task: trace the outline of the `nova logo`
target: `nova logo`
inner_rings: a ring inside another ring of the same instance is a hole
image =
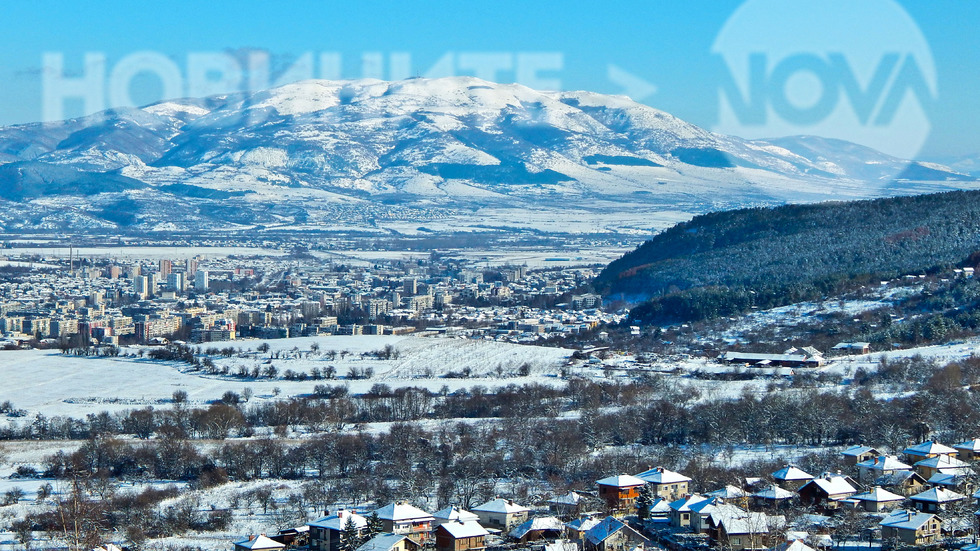
[[[714,130],[751,139],[806,134],[842,139],[866,145],[901,158],[914,158],[931,131],[926,109],[937,97],[937,80],[931,51],[914,21],[893,0],[784,2],[776,0],[748,0],[729,18],[713,43],[712,52],[721,56],[728,70],[719,92],[719,118]]]

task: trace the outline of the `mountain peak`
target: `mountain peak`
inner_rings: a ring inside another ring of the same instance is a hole
[[[539,91],[517,84],[500,84],[466,76],[385,81],[370,79],[337,81],[307,80],[262,91],[164,101],[138,109],[117,109],[58,123],[0,128],[0,164],[31,161],[33,181],[42,180],[47,166],[55,176],[59,166],[95,176],[116,172],[143,185],[118,186],[105,192],[107,202],[113,194],[155,203],[172,202],[164,211],[181,219],[177,204],[193,211],[193,224],[251,223],[256,216],[285,221],[327,219],[337,206],[361,205],[366,209],[477,209],[491,206],[524,207],[546,203],[590,210],[599,205],[646,205],[652,209],[692,213],[733,206],[870,197],[935,189],[899,182],[895,179],[946,181],[962,178],[939,167],[921,167],[909,173],[908,163],[847,142],[810,137],[755,141],[714,134],[660,110],[624,98],[585,91]],[[11,188],[31,182],[15,182],[17,170],[3,173]],[[144,216],[149,222],[163,215],[148,207]],[[221,199],[222,206],[204,208],[201,204]],[[24,193],[24,200],[37,201],[37,194]],[[261,201],[266,210],[252,208]]]

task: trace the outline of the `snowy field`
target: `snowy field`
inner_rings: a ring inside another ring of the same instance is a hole
[[[118,411],[146,406],[169,407],[174,390],[186,390],[191,404],[202,404],[219,399],[228,389],[240,393],[249,386],[256,400],[282,399],[311,393],[317,384],[347,385],[352,393],[363,393],[379,382],[393,387],[416,386],[439,390],[445,385],[451,390],[479,385],[490,387],[531,382],[559,382],[557,375],[572,351],[562,349],[519,345],[480,340],[399,336],[331,336],[261,341],[254,340],[211,343],[201,346],[241,348],[245,357],[215,358],[216,365],[228,365],[234,373],[238,366],[266,368],[272,355],[279,351],[280,358],[270,360],[281,375],[286,369],[309,373],[315,368],[334,367],[338,376],[334,381],[289,381],[281,379],[242,379],[193,371],[187,365],[132,357],[96,358],[65,356],[55,350],[10,351],[0,352],[0,402],[9,400],[18,408],[34,413],[80,417],[101,411]],[[383,349],[388,344],[398,352],[398,358],[380,360],[360,355]],[[347,381],[343,378],[351,368],[374,370],[373,378]],[[498,376],[497,366],[508,376],[525,363],[531,365],[528,377]],[[471,377],[464,379],[441,378],[447,371],[459,371],[470,368]],[[262,342],[270,345],[270,353],[259,354],[256,350]],[[320,348],[317,354],[310,349],[315,344]]]

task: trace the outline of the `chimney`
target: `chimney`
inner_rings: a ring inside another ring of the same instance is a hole
[[[248,540],[248,541],[252,541],[257,537],[253,534],[250,534]]]

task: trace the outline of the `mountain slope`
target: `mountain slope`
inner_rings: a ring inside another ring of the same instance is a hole
[[[672,227],[606,267],[594,283],[605,294],[635,301],[653,300],[634,311],[635,317],[651,320],[685,320],[735,313],[750,306],[769,307],[789,299],[807,299],[856,280],[873,283],[880,277],[891,277],[961,263],[980,248],[980,191],[923,195],[853,202],[759,208],[708,214]]]
[[[495,84],[469,77],[397,81],[306,81],[258,92],[163,102],[140,109],[117,109],[65,122],[0,128],[0,163],[32,162],[43,173],[46,166],[67,167],[111,181],[117,175],[146,184],[141,192],[108,187],[104,192],[122,194],[144,206],[137,224],[149,229],[167,219],[169,226],[213,227],[225,224],[323,222],[336,219],[339,208],[348,220],[378,219],[372,212],[387,204],[388,216],[452,217],[457,210],[567,206],[589,210],[673,210],[691,214],[736,206],[822,200],[838,197],[864,198],[961,187],[973,179],[938,166],[923,167],[845,142],[805,138],[753,142],[715,134],[627,98],[584,92],[540,92],[518,85]],[[42,189],[7,199],[23,201],[59,192]]]

